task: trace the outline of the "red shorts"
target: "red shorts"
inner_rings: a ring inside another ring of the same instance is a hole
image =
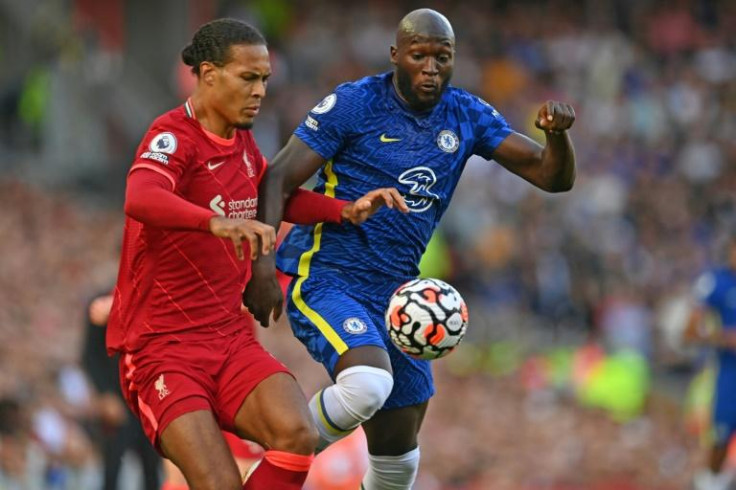
[[[133,353],[124,353],[120,359],[120,381],[123,394],[129,407],[139,418],[145,433],[156,449],[160,452],[159,437],[171,421],[186,413],[201,410],[212,411],[221,429],[234,432],[234,418],[249,393],[262,381],[273,374],[281,372],[290,374],[287,368],[263,348],[257,341],[252,330],[246,329],[232,335],[197,342],[151,341],[143,348]]]

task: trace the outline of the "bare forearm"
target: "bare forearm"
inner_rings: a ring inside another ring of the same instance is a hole
[[[736,350],[736,333],[723,330],[725,331],[717,331],[712,333],[706,337],[698,339],[698,343],[719,349]]]
[[[288,195],[283,191],[284,183],[283,178],[271,168],[266,174],[259,187],[259,201],[257,215],[257,220],[271,226],[277,231],[283,217],[285,202]],[[259,256],[252,264],[252,271],[254,276],[261,274],[272,275],[275,270],[275,256],[273,254]]]
[[[542,153],[541,164],[545,178],[546,183],[545,190],[552,192],[562,192],[569,191],[573,186],[576,174],[575,167],[575,158],[574,147],[567,131],[560,132],[545,132],[547,140],[546,145]]]
[[[322,159],[297,138],[293,135],[287,144],[276,156],[267,170],[259,187],[259,202],[257,219],[277,229],[284,217],[286,202],[296,189],[308,179],[321,165]],[[255,260],[253,270],[255,274],[264,268],[268,271],[274,268],[273,254]]]
[[[285,180],[279,169],[270,168],[267,172],[259,187],[259,202],[257,214],[257,219],[262,222],[272,226],[277,229],[282,220],[286,201],[291,192],[291,189],[287,190]]]
[[[276,228],[283,219],[286,202],[298,187],[304,183],[319,167],[322,162],[321,158],[310,150],[303,142],[293,135],[286,146],[276,155],[268,169],[259,187],[259,203],[257,216],[259,220]]]

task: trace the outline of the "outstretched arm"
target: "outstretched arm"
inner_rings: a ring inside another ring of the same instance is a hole
[[[259,187],[259,203],[257,215],[257,219],[272,226],[277,227],[283,218],[284,206],[286,201],[298,187],[308,180],[323,164],[325,160],[297,137],[292,135],[287,143],[270,163]]]
[[[341,201],[306,191],[299,191],[298,188],[322,166],[325,160],[296,136],[292,136],[285,146],[270,164],[259,186],[259,203],[257,216],[258,220],[277,229],[282,220],[308,224],[324,221],[337,222],[349,222],[356,225],[362,223],[383,205],[405,212],[409,211],[403,198],[395,188],[383,188],[374,190],[353,202]],[[253,263],[252,276],[243,294],[243,302],[257,321],[266,328],[272,313],[275,320],[280,317],[283,304],[283,297],[275,275],[275,259],[273,255],[268,256],[262,255]]]
[[[535,125],[544,132],[546,137],[546,145],[543,147],[528,137],[518,133],[512,133],[496,148],[493,157],[498,163],[541,189],[550,192],[565,192],[572,188],[575,178],[575,156],[572,142],[567,131],[575,122],[575,113],[570,105],[558,102],[549,101],[540,108]]]
[[[322,222],[337,223],[349,222],[355,225],[362,224],[383,205],[392,208],[396,205],[403,212],[407,212],[408,208],[402,197],[395,188],[380,188],[369,192],[357,200],[352,202],[333,198],[307,190],[297,188],[285,203],[283,221],[295,224],[304,224],[308,225]]]
[[[283,217],[285,203],[293,192],[322,166],[324,159],[310,148],[293,134],[286,145],[271,162],[259,186],[259,204],[256,219],[277,229]],[[243,294],[243,302],[253,316],[262,326],[267,327],[272,313],[275,320],[280,317],[283,306],[283,296],[275,274],[275,259],[272,255],[261,257],[253,262],[252,275]]]
[[[683,335],[683,339],[686,344],[694,344],[723,349],[736,350],[736,334],[733,330],[710,327],[707,326],[705,321],[706,311],[701,307],[695,307],[689,317],[687,325]]]

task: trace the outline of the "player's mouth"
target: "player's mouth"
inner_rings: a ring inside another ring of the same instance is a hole
[[[254,106],[250,106],[245,108],[243,111],[244,112],[249,115],[249,116],[254,117],[259,113],[260,109],[260,105],[256,105]]]
[[[436,83],[428,82],[424,82],[426,83],[421,83],[418,87],[418,91],[421,93],[431,95],[435,94],[438,90],[438,86]]]

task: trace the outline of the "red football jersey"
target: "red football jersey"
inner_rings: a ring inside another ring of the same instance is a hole
[[[227,335],[240,328],[247,328],[248,320],[241,312],[241,295],[250,272],[249,247],[244,241],[245,260],[238,260],[232,242],[204,231],[168,229],[147,225],[126,216],[118,279],[107,331],[108,351],[135,351],[153,336],[170,335],[172,339]],[[130,171],[156,171],[169,179],[176,194],[181,198],[219,215],[236,218],[255,218],[258,200],[258,184],[266,165],[250,131],[236,130],[234,138],[227,140],[206,131],[193,116],[192,106],[188,103],[181,107],[165,113],[154,121],[142,141]]]

